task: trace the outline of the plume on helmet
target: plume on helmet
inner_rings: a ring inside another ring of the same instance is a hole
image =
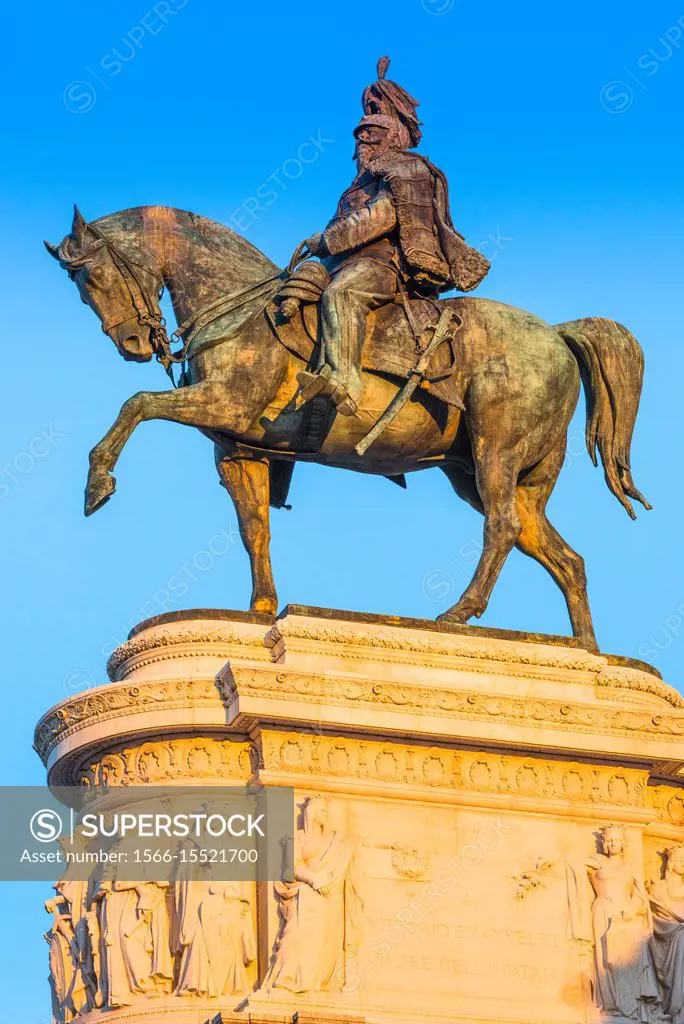
[[[379,59],[377,66],[378,79],[365,89],[362,98],[362,105],[366,115],[375,114],[389,115],[399,120],[406,129],[410,143],[410,148],[414,148],[420,143],[422,136],[420,128],[422,123],[418,118],[416,111],[419,104],[403,87],[385,77],[390,63],[389,57],[384,56]]]

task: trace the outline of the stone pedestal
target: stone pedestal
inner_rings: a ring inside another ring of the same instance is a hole
[[[674,1008],[663,1003],[663,971],[651,916],[678,886],[672,851],[684,838],[684,700],[647,665],[589,652],[571,640],[289,606],[278,620],[230,612],[189,612],[144,622],[111,658],[109,685],[70,698],[47,713],[36,728],[36,747],[54,784],[156,784],[219,781],[294,787],[302,814],[297,826],[302,879],[294,886],[260,885],[250,898],[249,911],[256,940],[246,991],[217,995],[135,994],[118,1008],[82,1009],[78,1021],[207,1024],[212,1021],[327,1022],[569,1024],[598,1020],[671,1020]],[[609,989],[618,1005],[608,1012]]]

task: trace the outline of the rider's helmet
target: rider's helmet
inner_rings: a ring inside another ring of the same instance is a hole
[[[359,134],[365,127],[379,127],[387,131],[389,146],[393,148],[408,149],[410,142],[408,131],[401,121],[391,115],[374,113],[364,115],[352,133],[357,140]]]
[[[388,115],[380,114],[366,114],[360,121],[353,131],[354,137],[357,137],[360,131],[367,127],[380,127],[390,131],[397,125],[397,120]]]

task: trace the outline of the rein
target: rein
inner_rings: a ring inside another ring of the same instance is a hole
[[[221,296],[186,319],[172,335],[172,340],[184,341],[182,348],[175,354],[169,353],[171,363],[185,363],[192,343],[198,334],[205,328],[225,314],[233,311],[248,303],[254,293],[278,280],[285,280],[299,264],[312,256],[307,250],[306,243],[302,242],[295,251],[287,267],[265,279],[229,295]],[[194,358],[207,349],[221,343],[224,339],[208,340],[198,347],[190,358]]]
[[[220,297],[187,318],[169,337],[165,319],[159,308],[158,300],[165,283],[148,267],[130,257],[93,225],[88,223],[85,228],[94,235],[97,241],[76,257],[64,257],[62,261],[67,268],[72,270],[84,265],[94,252],[105,247],[125,282],[140,325],[150,327],[152,344],[156,358],[164,367],[175,388],[179,386],[174,379],[173,365],[187,363],[190,345],[201,331],[222,316],[248,303],[255,294],[277,280],[286,279],[298,264],[311,257],[304,242],[297,247],[286,269],[278,272],[237,292]],[[101,322],[104,334],[130,318],[129,308],[124,315],[122,309]],[[153,277],[156,286],[153,298],[136,272],[136,267]],[[199,346],[191,358],[226,339],[218,339]],[[171,346],[176,341],[182,341],[181,349],[173,353]]]

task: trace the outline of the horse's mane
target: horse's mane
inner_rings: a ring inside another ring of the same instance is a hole
[[[271,260],[247,240],[222,224],[190,212],[166,206],[142,206],[121,211],[99,218],[93,222],[104,234],[111,235],[116,242],[139,259],[145,259],[145,237],[154,235],[161,238],[167,259],[173,259],[174,251],[181,248],[186,252],[190,250],[202,255],[208,263],[224,270],[227,277],[238,278],[246,283],[259,281],[275,273],[279,269]]]

